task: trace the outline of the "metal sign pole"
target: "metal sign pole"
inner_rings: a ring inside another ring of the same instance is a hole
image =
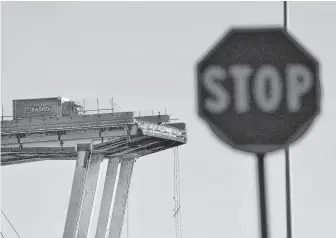
[[[285,150],[285,165],[286,187],[286,216],[287,234],[287,238],[291,238],[292,236],[291,214],[291,187],[290,168],[290,160],[289,147],[286,147]],[[287,1],[284,1],[283,4],[283,14],[284,12],[283,21],[284,28],[287,32]]]
[[[287,238],[291,238],[292,236],[291,214],[291,191],[290,172],[290,164],[289,147],[285,148],[286,170],[286,215],[287,233]]]
[[[259,202],[260,210],[260,225],[261,231],[260,229],[261,234],[261,238],[268,238],[268,232],[267,215],[267,211],[266,192],[265,173],[265,167],[264,160],[265,154],[263,153],[261,154],[257,154],[258,172],[259,193],[259,198],[260,204]]]
[[[283,22],[284,20],[283,26],[284,24],[284,29],[287,30],[287,1],[284,1],[283,4],[283,9],[284,17]]]

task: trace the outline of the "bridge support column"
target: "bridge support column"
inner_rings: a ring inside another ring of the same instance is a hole
[[[108,238],[119,238],[121,234],[122,225],[123,225],[124,216],[127,200],[128,194],[134,162],[134,158],[126,158],[121,160],[120,171],[118,181],[115,198],[114,207],[112,215],[112,218],[109,231],[109,235]]]
[[[99,175],[101,164],[103,157],[102,155],[93,154],[93,149],[92,144],[78,144],[78,156],[72,187],[65,226],[63,238],[87,238],[90,226],[91,221],[92,211]]]
[[[96,234],[96,238],[119,238],[121,234],[128,194],[130,183],[134,162],[134,158],[122,158],[120,164],[119,173],[117,173],[117,162],[109,162],[109,165],[105,182],[104,190],[97,230]],[[115,186],[111,186],[113,181]]]
[[[113,207],[114,203],[114,198],[116,187],[116,183],[118,179],[117,175],[119,170],[119,158],[114,158],[109,160],[107,168],[106,176],[104,186],[103,195],[100,208],[98,221],[96,233],[96,238],[105,238],[108,231],[111,220]]]

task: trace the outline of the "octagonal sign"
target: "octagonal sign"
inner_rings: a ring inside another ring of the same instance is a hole
[[[204,119],[219,138],[236,149],[256,153],[264,153],[280,149],[294,142],[307,131],[314,119],[320,113],[320,94],[319,65],[317,60],[311,55],[290,35],[282,27],[276,28],[231,29],[224,37],[197,65],[198,114]]]

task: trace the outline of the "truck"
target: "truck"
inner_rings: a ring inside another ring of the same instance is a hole
[[[19,119],[39,117],[57,117],[77,115],[82,111],[82,106],[74,101],[69,100],[68,98],[60,97],[53,97],[49,98],[24,99],[13,100],[13,119]]]

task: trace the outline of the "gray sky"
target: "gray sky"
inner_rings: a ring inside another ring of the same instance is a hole
[[[183,237],[197,238],[212,237],[249,238],[258,236],[259,225],[256,186],[256,164],[253,156],[234,151],[217,140],[196,113],[195,80],[194,70],[196,62],[230,26],[282,24],[282,2],[271,2],[161,3],[63,2],[7,3],[2,5],[2,75],[4,79],[2,97],[6,115],[12,115],[12,99],[62,96],[81,101],[86,97],[88,107],[94,108],[96,97],[100,97],[100,107],[109,107],[108,98],[112,97],[125,110],[152,109],[165,109],[188,124],[189,143],[180,148],[181,193]],[[336,36],[333,32],[336,19],[336,3],[289,2],[289,30],[320,60],[323,95],[322,115],[307,136],[292,147],[293,201],[293,220],[294,238],[336,237],[336,192],[334,184],[336,180],[336,160],[333,154],[336,142],[332,136],[336,130],[334,105],[336,86],[334,79],[335,46]],[[1,184],[1,206],[18,231],[22,238],[57,238],[62,237],[75,165],[75,161],[49,161],[2,167]],[[141,158],[135,165],[130,194],[129,238],[162,238],[175,237],[173,213],[173,150]],[[283,151],[269,155],[267,160],[270,209],[270,226],[272,238],[285,238],[285,188]],[[15,237],[5,222],[2,229],[7,238]]]

